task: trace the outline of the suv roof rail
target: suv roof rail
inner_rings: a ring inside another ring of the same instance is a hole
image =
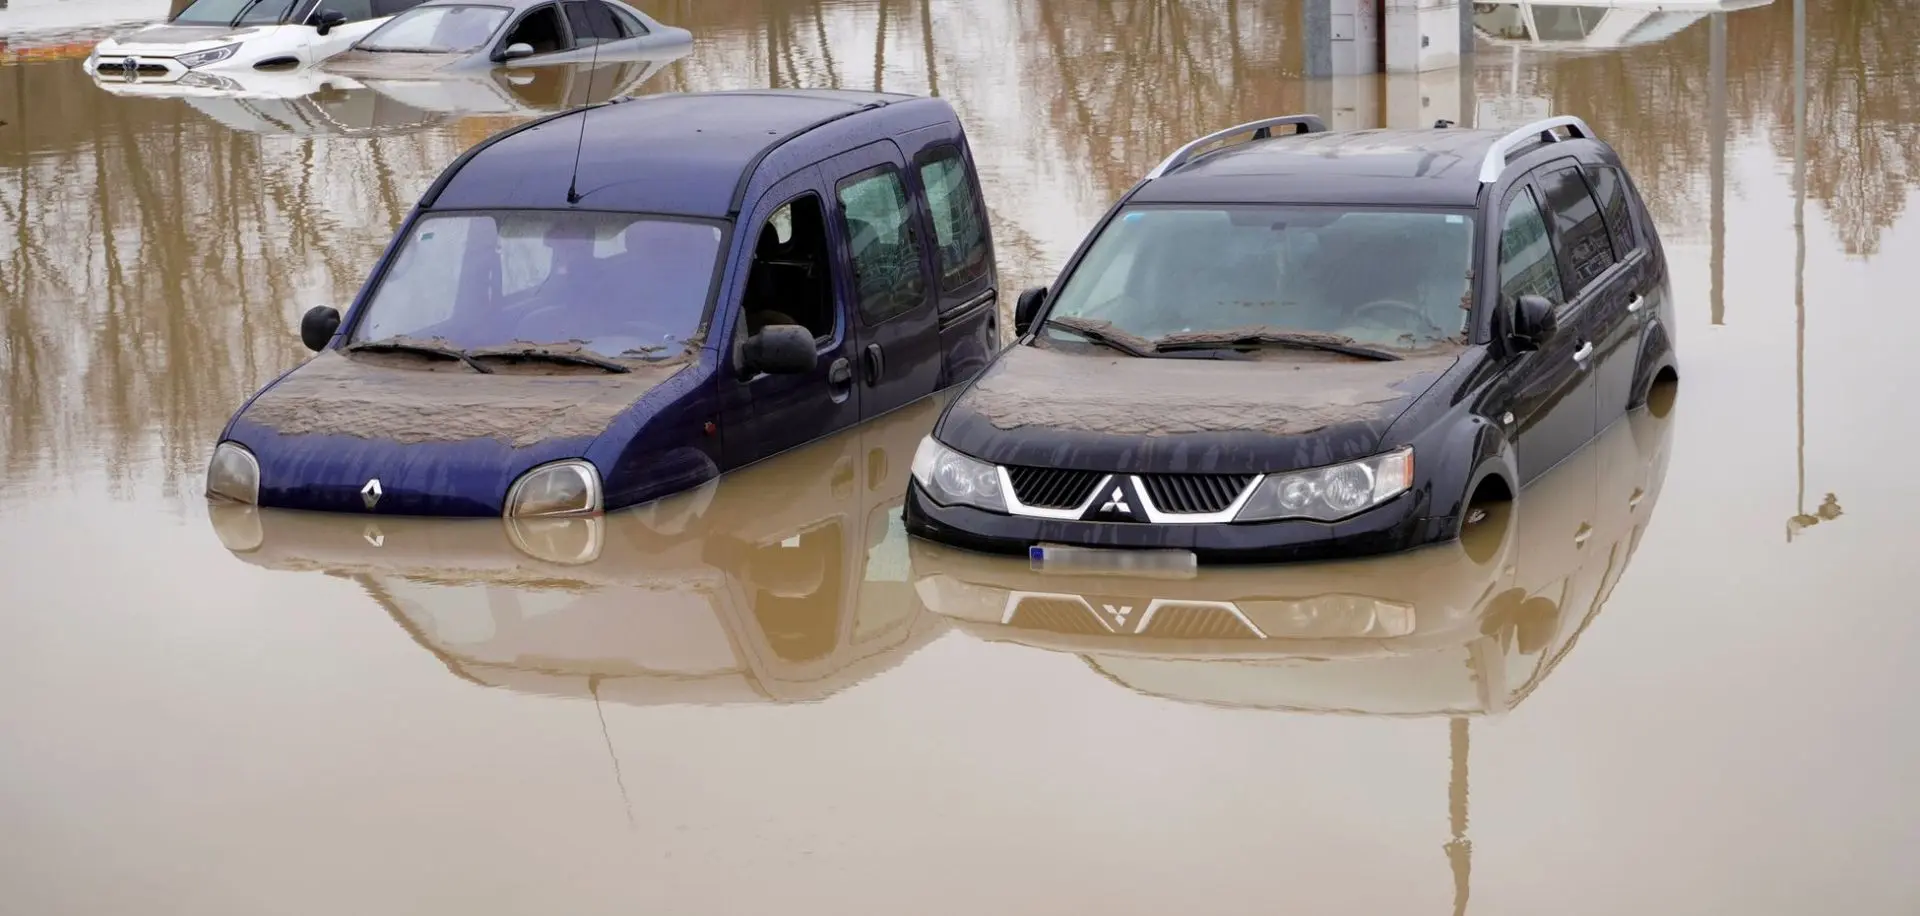
[[[1515,149],[1535,139],[1542,143],[1559,142],[1560,138],[1552,132],[1557,128],[1566,127],[1570,138],[1595,139],[1594,133],[1584,120],[1575,116],[1556,116],[1534,122],[1511,131],[1494,142],[1486,153],[1480,170],[1479,181],[1484,184],[1496,182],[1504,171],[1508,154]]]
[[[1168,157],[1146,175],[1146,180],[1156,179],[1185,164],[1197,155],[1200,149],[1226,138],[1250,131],[1254,133],[1253,140],[1265,140],[1271,138],[1271,129],[1276,126],[1295,125],[1299,128],[1295,133],[1325,132],[1328,128],[1318,116],[1310,114],[1295,114],[1252,121],[1212,133],[1185,144]]]

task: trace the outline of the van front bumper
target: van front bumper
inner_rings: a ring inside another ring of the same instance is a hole
[[[917,481],[910,481],[902,522],[910,534],[955,547],[986,553],[1024,555],[1034,544],[1055,544],[1108,549],[1186,549],[1194,552],[1197,562],[1215,564],[1273,563],[1339,559],[1391,553],[1453,539],[1459,534],[1458,516],[1423,516],[1413,495],[1408,493],[1335,524],[1298,519],[1253,523],[1177,524],[1119,523],[1045,519],[994,513],[966,506],[943,506],[928,497]]]

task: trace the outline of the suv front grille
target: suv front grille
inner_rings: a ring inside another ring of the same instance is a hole
[[[1014,494],[1023,505],[1036,508],[1061,510],[1077,508],[1085,502],[1095,488],[1106,475],[1100,472],[1031,467],[1008,467],[1007,471],[1012,483]]]
[[[137,66],[137,73],[142,76],[156,76],[168,74],[168,69],[163,65],[142,63]],[[103,62],[97,65],[96,70],[100,75],[117,76],[125,72],[122,66],[118,61],[112,62]]]
[[[1153,506],[1165,514],[1206,514],[1220,512],[1230,507],[1253,479],[1253,475],[1154,474],[1141,477]]]

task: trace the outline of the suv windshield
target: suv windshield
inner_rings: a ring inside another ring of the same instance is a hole
[[[415,8],[400,14],[371,33],[356,45],[362,50],[452,53],[473,51],[483,47],[510,14],[508,9],[489,6],[433,6]]]
[[[702,325],[723,233],[716,223],[629,214],[563,211],[467,211],[429,216],[414,224],[354,329],[351,343],[379,341],[394,337],[439,341],[461,349],[578,342],[581,348],[610,358],[649,358],[678,355]]]
[[[194,0],[170,21],[177,25],[263,25],[280,23],[289,13],[294,0],[207,0]]]
[[[1060,291],[1048,318],[1068,326],[1046,328],[1049,340],[1085,340],[1071,328],[1097,322],[1150,343],[1175,334],[1260,330],[1338,335],[1372,347],[1412,351],[1465,339],[1473,234],[1472,220],[1465,211],[1401,211],[1323,206],[1142,205],[1128,208],[1102,232]]]

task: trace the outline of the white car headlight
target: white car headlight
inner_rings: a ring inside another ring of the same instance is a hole
[[[1372,507],[1407,490],[1412,485],[1413,453],[1411,446],[1360,460],[1321,468],[1267,475],[1237,515],[1235,521],[1259,521],[1295,518],[1335,521]]]
[[[223,61],[233,57],[242,43],[235,43],[210,49],[179,55],[175,58],[182,66],[191,69]]]
[[[505,504],[504,515],[510,517],[591,515],[601,512],[603,507],[602,483],[596,467],[583,459],[568,459],[539,466],[525,473],[509,488]]]
[[[248,449],[235,442],[223,441],[217,445],[211,458],[207,475],[206,494],[209,498],[223,499],[247,505],[258,505],[260,472],[257,460]]]
[[[1007,509],[998,468],[950,449],[929,436],[924,437],[916,451],[911,468],[912,475],[935,501],[943,505],[966,505],[990,511],[1005,513]]]

